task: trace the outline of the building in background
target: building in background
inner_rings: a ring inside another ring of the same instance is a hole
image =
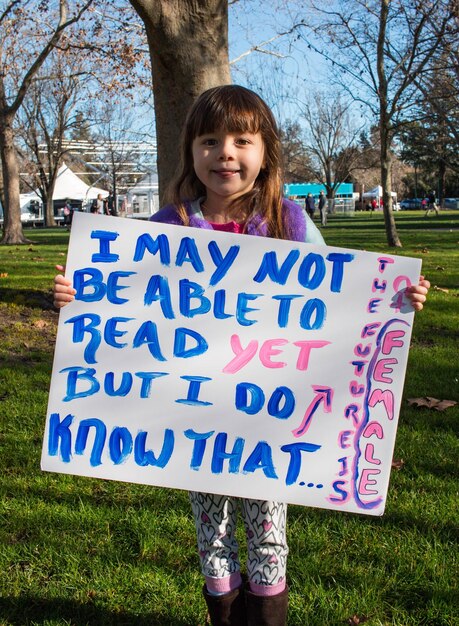
[[[353,183],[341,183],[337,188],[335,192],[335,197],[333,201],[333,207],[330,207],[330,199],[329,202],[329,207],[328,211],[335,213],[353,214],[355,210],[355,197]],[[323,191],[327,197],[327,191],[325,185],[318,183],[293,183],[284,185],[284,195],[295,201],[302,206],[304,206],[306,197],[310,192],[314,197],[317,202],[317,200],[321,191]]]
[[[126,195],[125,200],[120,211],[120,216],[125,217],[141,219],[147,219],[159,210],[159,191],[158,176],[155,171],[150,171],[134,186],[128,189]]]

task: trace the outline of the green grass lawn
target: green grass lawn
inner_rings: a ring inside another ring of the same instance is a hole
[[[57,317],[50,300],[54,265],[65,262],[68,233],[62,230],[27,230],[32,245],[0,248],[0,626],[67,625],[204,626],[206,611],[202,596],[193,522],[186,492],[40,472],[40,459]],[[423,271],[433,285],[427,306],[416,317],[394,459],[402,460],[393,471],[385,515],[375,518],[290,505],[289,509],[289,581],[291,592],[289,619],[290,626],[334,626],[363,623],[373,626],[455,626],[459,625],[458,552],[458,405],[442,412],[408,405],[407,399],[424,396],[458,401],[459,211],[450,211],[424,219],[422,212],[412,211],[395,214],[403,249],[387,248],[382,216],[365,213],[346,218],[332,216],[323,233],[328,244],[423,258]]]

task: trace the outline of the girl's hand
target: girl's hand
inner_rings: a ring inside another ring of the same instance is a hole
[[[413,285],[406,289],[406,297],[410,300],[413,307],[416,311],[420,311],[423,307],[423,305],[427,298],[428,291],[430,287],[430,282],[423,277],[425,276],[421,276],[418,285]]]
[[[53,291],[54,305],[57,308],[61,308],[73,300],[76,292],[74,288],[71,286],[71,282],[62,275],[63,274],[58,274],[54,280],[54,287]],[[65,270],[64,266],[56,265],[56,269],[61,272],[64,272]]]

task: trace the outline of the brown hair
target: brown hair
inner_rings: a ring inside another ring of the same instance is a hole
[[[264,144],[264,164],[255,182],[253,189],[234,202],[234,206],[240,210],[246,220],[257,213],[267,225],[269,237],[284,238],[285,232],[282,217],[282,180],[281,151],[278,128],[272,112],[265,102],[254,92],[244,87],[236,85],[226,85],[209,89],[201,94],[192,106],[187,116],[181,139],[181,163],[179,171],[167,194],[167,200],[175,204],[184,224],[188,225],[189,219],[184,206],[184,200],[192,200],[205,195],[205,188],[195,173],[192,152],[192,143],[196,137],[222,129],[228,132],[241,132],[260,133]]]

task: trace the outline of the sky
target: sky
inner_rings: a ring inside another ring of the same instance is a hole
[[[312,91],[328,89],[330,82],[328,77],[329,69],[327,62],[293,34],[286,35],[279,37],[279,33],[288,32],[302,14],[293,14],[292,9],[295,3],[275,2],[266,2],[262,0],[245,0],[230,6],[229,17],[229,52],[233,81],[249,86],[262,95],[273,109],[280,123],[298,114],[298,103],[305,99]],[[249,54],[245,54],[255,46],[261,47],[265,52],[254,51]]]
[[[321,56],[308,49],[306,44],[290,35],[279,37],[277,33],[289,30],[294,16],[288,11],[291,4],[278,0],[241,0],[229,6],[229,56],[233,82],[247,86],[261,95],[272,108],[279,124],[298,116],[298,103],[305,99],[313,89],[326,89],[329,82],[327,78],[328,65]],[[153,115],[147,107],[143,107],[140,116],[138,103],[131,103],[139,120],[151,120]],[[138,126],[141,134],[145,132],[145,126]],[[250,51],[256,46],[260,47],[263,51]]]

